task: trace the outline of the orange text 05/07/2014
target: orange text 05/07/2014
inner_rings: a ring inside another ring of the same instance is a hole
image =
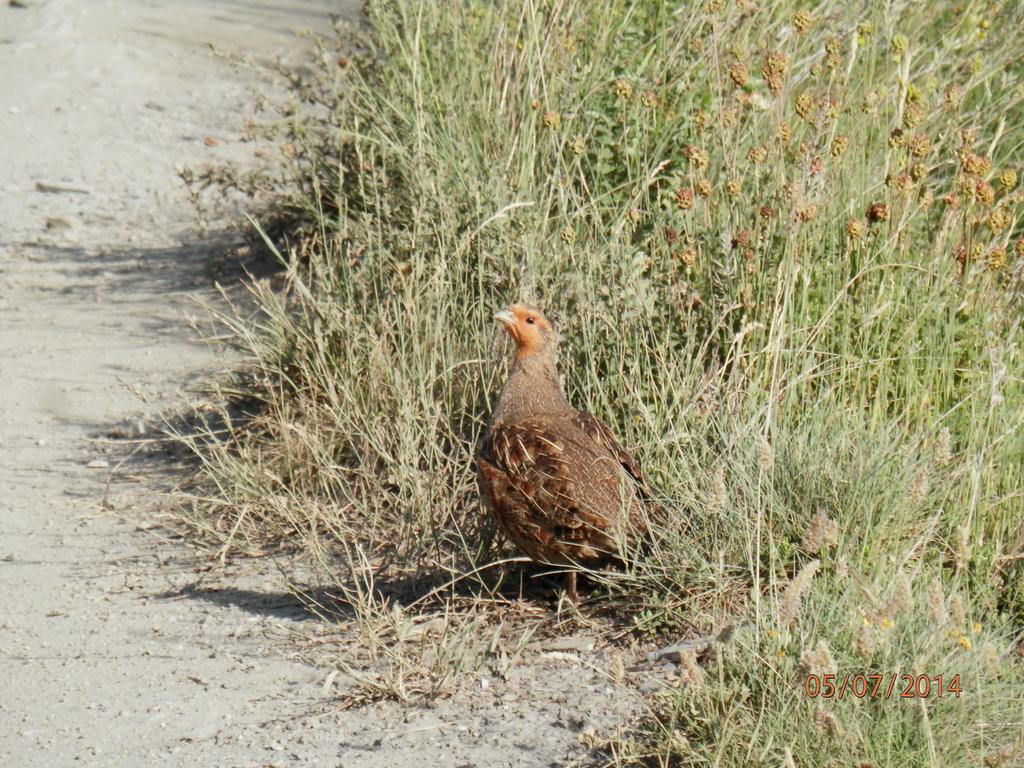
[[[842,700],[847,697],[893,699],[960,697],[962,693],[960,674],[950,676],[902,673],[894,672],[889,674],[875,673],[849,674],[809,674],[804,678],[803,689],[807,697]]]

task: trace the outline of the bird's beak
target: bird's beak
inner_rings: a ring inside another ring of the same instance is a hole
[[[495,319],[502,323],[509,334],[518,345],[519,340],[518,329],[516,319],[511,311],[505,310],[495,314]]]
[[[516,320],[511,311],[505,310],[506,311],[501,311],[495,314],[494,318],[511,330],[516,324]]]

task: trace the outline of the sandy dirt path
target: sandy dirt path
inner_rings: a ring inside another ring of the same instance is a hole
[[[180,549],[161,547],[97,504],[116,462],[93,437],[132,416],[173,403],[179,390],[215,369],[211,351],[193,342],[185,314],[198,312],[190,295],[209,291],[208,249],[196,247],[192,214],[175,170],[220,157],[243,157],[254,150],[238,136],[254,79],[208,53],[205,41],[263,60],[301,60],[305,46],[290,30],[327,27],[329,11],[355,5],[321,0],[252,1],[28,0],[19,8],[3,0],[0,10],[0,765],[11,766],[285,765],[336,764],[337,739],[301,744],[290,722],[318,693],[324,674],[287,658],[269,637],[279,624],[300,619],[289,600],[277,610],[272,586],[247,603],[240,588],[217,603],[174,596],[202,576],[182,566]],[[135,509],[116,509],[130,519],[145,520]],[[119,481],[114,502],[127,497]]]

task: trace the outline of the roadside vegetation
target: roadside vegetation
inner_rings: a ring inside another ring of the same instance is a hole
[[[274,212],[289,223],[267,238],[286,264],[283,285],[253,287],[260,311],[226,318],[248,360],[232,386],[259,406],[224,439],[196,444],[204,481],[187,514],[194,531],[226,553],[258,554],[280,546],[304,549],[323,565],[380,673],[352,670],[376,696],[428,693],[474,665],[508,665],[535,627],[565,613],[550,585],[519,591],[538,571],[498,562],[516,556],[481,513],[472,464],[473,450],[507,366],[508,351],[491,315],[517,299],[543,306],[560,329],[562,367],[571,401],[601,416],[643,463],[668,513],[622,571],[594,574],[578,620],[609,623],[636,639],[658,641],[735,629],[701,657],[685,651],[674,684],[649,700],[649,716],[599,750],[611,764],[675,766],[1010,766],[1024,755],[1024,685],[1020,649],[1024,617],[1024,371],[1022,364],[1024,76],[1019,37],[1024,9],[1018,2],[705,2],[370,0],[366,36],[347,30],[321,45],[320,67],[294,84],[295,102],[265,126],[282,142]],[[803,687],[808,675],[892,673],[957,677],[962,693],[906,699],[809,697]]]

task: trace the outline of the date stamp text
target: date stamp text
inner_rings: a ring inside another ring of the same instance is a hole
[[[810,674],[805,677],[803,687],[805,695],[814,698],[842,700],[848,696],[855,698],[909,699],[935,697],[941,700],[944,696],[960,698],[962,691],[959,673],[947,678],[943,675],[903,674],[896,672],[889,674]]]

